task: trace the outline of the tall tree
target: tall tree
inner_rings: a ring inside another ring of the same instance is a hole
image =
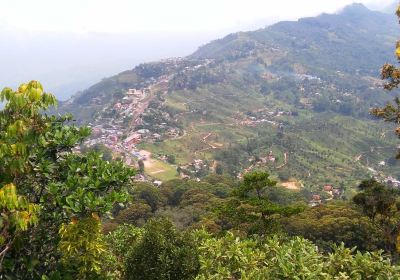
[[[272,233],[276,228],[276,219],[282,216],[289,216],[302,211],[302,207],[292,206],[282,206],[270,201],[268,194],[271,189],[275,188],[277,182],[271,179],[269,173],[262,171],[255,171],[244,175],[241,185],[234,191],[233,197],[224,203],[218,206],[216,210],[219,221],[225,229],[233,229],[241,231],[245,233],[252,234],[256,233],[259,234]]]
[[[400,240],[400,203],[398,191],[388,187],[381,183],[373,179],[370,180],[364,181],[359,185],[360,192],[353,199],[354,203],[360,207],[366,216],[370,218],[372,222],[382,233],[385,245],[387,251],[391,253],[397,261],[400,251],[400,247],[398,243]]]
[[[393,102],[386,104],[386,106],[372,109],[371,113],[377,117],[386,120],[384,121],[395,123],[397,126],[395,130],[395,134],[400,138],[400,98],[396,97]],[[386,90],[390,91],[399,87],[400,83],[400,68],[392,64],[387,63],[383,65],[381,71],[381,75],[382,79],[387,81],[384,87]],[[399,64],[400,62],[400,41],[398,41],[396,45],[396,49],[395,54]],[[400,6],[398,6],[396,13],[397,16],[400,20]],[[400,159],[400,151],[398,151],[397,158]]]
[[[11,279],[40,279],[43,275],[59,270],[62,265],[61,259],[65,253],[58,249],[61,238],[59,234],[60,228],[71,229],[76,228],[68,225],[76,220],[78,225],[86,226],[85,219],[104,215],[108,213],[116,202],[124,202],[126,197],[123,189],[130,185],[130,177],[135,174],[132,169],[127,168],[120,162],[107,162],[102,160],[100,154],[92,153],[82,155],[73,153],[72,149],[90,135],[90,129],[86,127],[77,127],[70,124],[72,116],[50,116],[45,113],[48,108],[57,104],[54,95],[45,92],[41,84],[35,80],[26,84],[23,84],[15,91],[10,88],[3,89],[0,95],[0,100],[6,103],[0,114],[0,185],[6,185],[12,183],[18,187],[18,192],[26,198],[29,203],[33,203],[40,208],[37,225],[19,235],[18,238],[5,256],[3,267],[6,274]],[[66,240],[71,242],[71,237]]]

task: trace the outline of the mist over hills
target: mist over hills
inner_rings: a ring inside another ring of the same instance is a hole
[[[3,66],[0,70],[0,87],[10,86],[14,87],[25,81],[33,79],[42,81],[48,90],[55,93],[60,100],[65,100],[78,91],[89,86],[103,78],[124,70],[145,61],[152,61],[171,56],[183,56],[193,52],[196,48],[214,36],[213,34],[191,34],[133,33],[129,34],[125,33],[80,33],[36,32],[29,32],[0,26],[0,35],[5,43],[0,46],[0,60]]]

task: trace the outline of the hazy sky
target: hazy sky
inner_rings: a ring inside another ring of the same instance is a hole
[[[340,8],[355,1],[349,0],[217,0],[0,0],[0,27],[14,27],[34,31],[63,31],[86,32],[146,32],[150,31],[185,32],[206,32],[218,30],[233,30],[237,27],[247,27],[252,28],[253,23],[265,20],[266,24],[277,20],[292,19],[305,16],[311,16],[324,12],[335,12]],[[360,0],[359,2],[372,6],[377,4],[382,7],[394,0]]]

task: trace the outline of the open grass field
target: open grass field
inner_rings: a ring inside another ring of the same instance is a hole
[[[156,159],[149,158],[144,161],[145,167],[145,173],[154,178],[162,181],[166,181],[178,178],[178,174],[175,167]]]

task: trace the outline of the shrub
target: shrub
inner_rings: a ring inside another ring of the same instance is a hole
[[[149,221],[144,228],[144,233],[140,242],[133,247],[125,262],[125,280],[161,280],[165,279],[184,280],[194,279],[197,274],[199,266],[198,255],[196,247],[191,236],[186,233],[177,231],[169,220],[161,219],[155,219]]]

